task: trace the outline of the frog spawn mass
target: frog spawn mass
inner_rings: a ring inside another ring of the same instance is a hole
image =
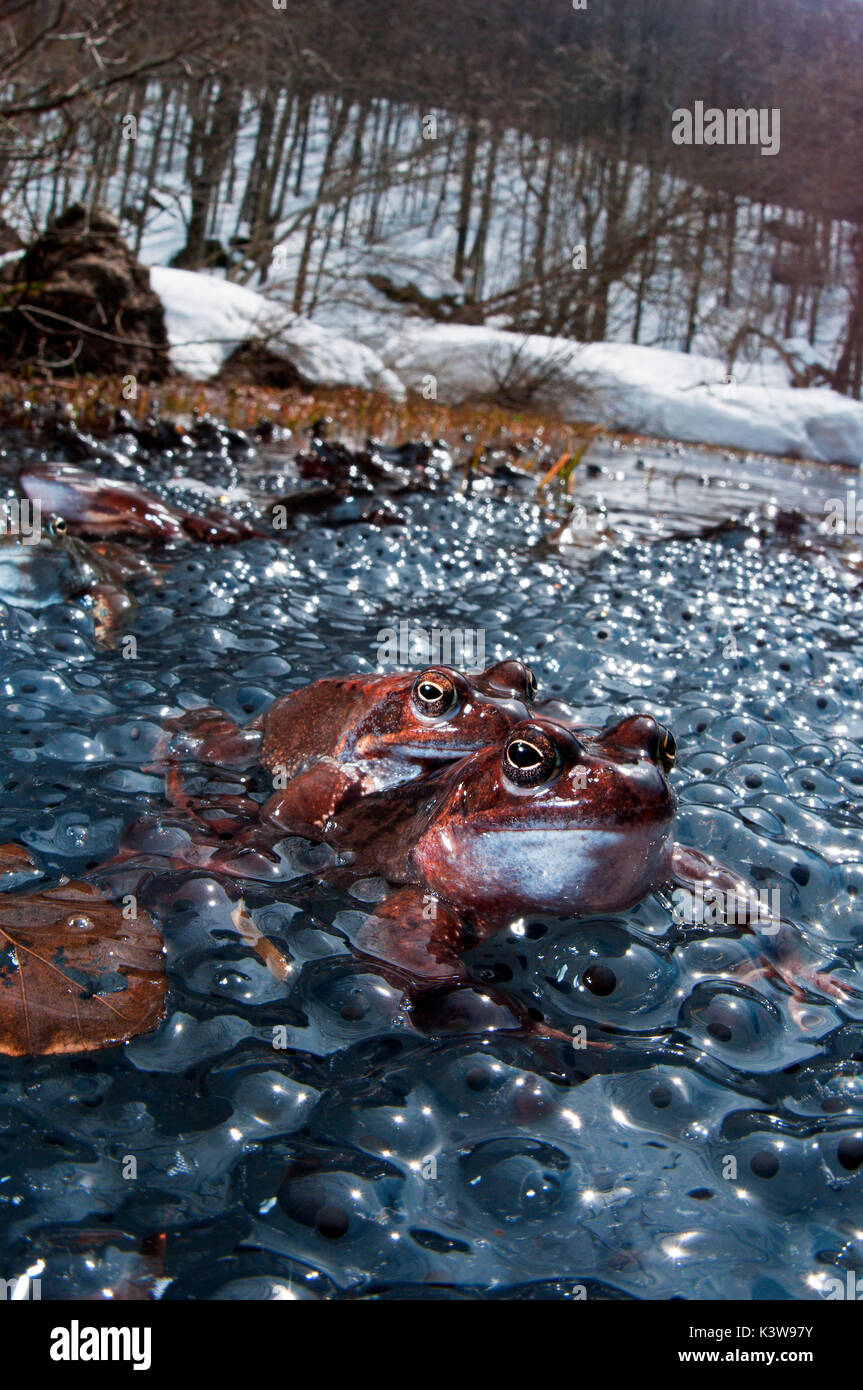
[[[383,1296],[436,1282],[475,1295],[491,1286],[521,1296],[815,1297],[862,1258],[856,1232],[863,1153],[860,1084],[860,791],[863,775],[859,598],[814,559],[734,532],[720,540],[631,547],[599,557],[580,574],[532,548],[542,533],[538,511],[476,495],[470,499],[409,498],[403,530],[302,530],[290,546],[256,540],[219,553],[185,550],[137,615],[134,661],[95,648],[88,613],[73,603],[37,614],[7,607],[2,615],[9,726],[0,836],[28,843],[50,871],[78,877],[110,856],[131,819],[150,813],[154,846],[163,820],[161,776],[148,770],[166,710],[212,703],[245,724],[285,691],[343,670],[372,671],[380,635],[408,617],[416,631],[483,629],[487,661],[517,650],[539,674],[542,690],[573,703],[587,724],[603,726],[627,711],[651,710],[678,734],[678,835],[780,892],[782,912],[851,992],[796,1002],[781,982],[759,973],[744,935],[681,926],[660,898],[574,925],[530,912],[468,955],[475,987],[409,1011],[400,985],[355,955],[351,944],[387,888],[375,878],[337,887],[315,877],[332,851],[289,839],[278,883],[256,884],[245,900],[252,922],[282,953],[288,977],[279,981],[235,923],[236,897],[207,870],[167,872],[157,850],[139,899],[164,924],[171,1003],[163,1029],[79,1067],[73,1059],[2,1063],[3,1104],[15,1118],[5,1249],[47,1259],[42,1296],[79,1294],[113,1280],[152,1281],[159,1272],[146,1236],[168,1229],[178,1251],[167,1296],[248,1296],[285,1288],[304,1298],[374,1290]],[[500,989],[578,1045],[543,1049],[519,1034],[500,1002]],[[138,1160],[133,1193],[113,1155],[118,1143]],[[63,1132],[50,1143],[59,1095],[65,1097]],[[120,1231],[93,1229],[108,1210]]]

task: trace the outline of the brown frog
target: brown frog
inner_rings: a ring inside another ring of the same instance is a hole
[[[185,795],[176,760],[190,758],[211,766],[241,770],[260,765],[272,775],[274,791],[260,812],[264,825],[318,839],[332,815],[365,796],[391,789],[499,740],[527,714],[537,687],[531,670],[518,660],[503,660],[479,672],[465,673],[444,665],[390,675],[355,675],[325,678],[282,697],[242,730],[215,708],[198,709],[170,723],[169,790],[174,803],[199,813],[209,825],[219,813]]]
[[[343,853],[353,875],[379,874],[397,888],[362,926],[354,944],[364,953],[398,968],[411,979],[414,990],[463,981],[467,972],[459,957],[465,948],[532,912],[565,918],[620,911],[635,905],[650,892],[678,890],[721,899],[732,921],[765,931],[765,945],[776,931],[774,970],[795,987],[792,967],[776,963],[787,942],[779,937],[779,925],[762,921],[762,902],[740,875],[699,851],[674,843],[676,800],[667,777],[678,753],[673,735],[649,715],[635,715],[602,730],[568,728],[547,719],[533,718],[510,729],[503,739],[436,773],[346,807],[325,826],[323,838]]]

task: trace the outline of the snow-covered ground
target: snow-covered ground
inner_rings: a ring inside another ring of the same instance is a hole
[[[729,380],[719,360],[659,348],[610,343],[581,345],[569,339],[519,335],[496,328],[432,324],[420,319],[404,319],[398,326],[366,316],[356,324],[369,341],[350,339],[325,326],[289,313],[281,302],[211,275],[153,266],[151,283],[164,303],[174,365],[203,380],[214,375],[241,342],[261,337],[312,382],[383,390],[400,399],[409,388],[448,404],[498,395],[502,388],[512,393],[531,392],[534,407],[551,409],[565,419],[588,420],[659,437],[859,466],[863,461],[863,405],[827,389],[790,389],[781,368],[762,365],[760,385]]]
[[[397,376],[387,370],[378,354],[364,345],[299,316],[287,314],[283,305],[244,287],[210,275],[157,266],[151,268],[151,284],[164,305],[173,366],[198,379],[211,378],[240,344],[255,339],[264,341],[272,352],[291,361],[303,377],[317,384],[354,386],[366,389],[381,389],[398,398],[405,393]]]

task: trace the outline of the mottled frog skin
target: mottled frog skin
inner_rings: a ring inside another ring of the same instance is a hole
[[[194,865],[233,879],[278,881],[283,868],[274,848],[286,834],[299,833],[334,847],[339,861],[321,875],[346,887],[375,874],[392,886],[352,939],[359,952],[402,979],[411,997],[465,983],[470,976],[460,956],[470,946],[534,913],[566,919],[625,911],[653,891],[720,895],[731,908],[730,924],[765,932],[758,895],[741,876],[698,850],[675,843],[676,798],[667,777],[678,755],[673,735],[650,715],[631,715],[604,729],[566,725],[533,713],[518,719],[515,686],[532,695],[534,682],[525,668],[507,662],[474,678],[434,667],[413,676],[325,680],[278,701],[252,731],[237,730],[211,710],[216,745],[243,763],[256,758],[292,769],[287,787],[274,793],[239,834],[218,839],[177,826],[141,827],[126,839],[126,856],[171,842],[176,867]],[[779,975],[798,999],[809,988],[835,993],[835,987],[800,957],[799,942],[778,924],[766,933],[752,969]],[[451,704],[447,680],[459,691],[459,709],[479,714],[475,724],[426,736],[437,716],[413,712],[410,702],[426,684],[422,697]],[[462,758],[456,755],[468,736],[484,740],[502,712],[505,728]],[[254,750],[242,740],[252,732],[259,741]]]
[[[520,663],[508,660],[473,676],[445,666],[377,678],[357,677],[325,679],[276,701],[262,721],[261,764],[287,784],[265,804],[263,819],[285,829],[321,832],[335,812],[369,794],[390,790],[498,740],[526,714],[534,688],[531,672]]]
[[[506,660],[477,673],[464,673],[444,665],[390,675],[354,675],[326,678],[280,698],[242,730],[215,709],[196,710],[173,723],[172,757],[192,757],[211,765],[244,769],[259,764],[272,775],[274,791],[261,812],[264,823],[281,830],[319,838],[333,814],[363,797],[398,786],[497,741],[527,715],[536,686],[531,671],[520,661]],[[172,799],[183,805],[175,780]]]
[[[533,719],[517,725],[507,736],[401,796],[377,796],[335,818],[328,827],[327,840],[351,851],[393,883],[417,882],[442,898],[493,920],[531,911],[582,914],[621,910],[635,903],[670,874],[676,800],[667,780],[668,761],[660,756],[661,739],[669,737],[653,720],[639,715],[588,738],[545,719]]]

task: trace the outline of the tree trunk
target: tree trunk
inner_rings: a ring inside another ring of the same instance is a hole
[[[301,196],[310,119],[312,106],[312,96],[310,92],[304,92],[300,104],[298,115],[298,127],[300,139],[297,167],[294,185],[294,197]]]
[[[468,258],[468,264],[471,270],[472,280],[471,288],[474,299],[481,298],[484,275],[485,250],[493,204],[493,192],[497,158],[500,141],[500,130],[495,130],[490,141],[480,206],[479,219],[472,249]]]
[[[140,255],[141,245],[146,223],[147,214],[150,204],[152,189],[158,170],[162,132],[167,113],[167,103],[163,100],[160,104],[160,112],[157,125],[153,135],[149,158],[145,175],[143,188],[139,193],[134,249],[136,257]]]
[[[477,120],[470,116],[462,165],[462,174],[457,229],[457,240],[454,265],[454,278],[460,282],[464,281],[466,251],[472,201],[473,185],[479,134]]]
[[[275,96],[273,90],[267,86],[262,94],[258,127],[252,159],[239,215],[239,221],[248,223],[250,236],[254,241],[263,212],[263,196],[269,159],[269,154],[275,120]]]
[[[302,310],[315,232],[317,215],[327,189],[338,145],[346,125],[349,108],[348,98],[342,96],[335,114],[331,121],[326,151],[315,203],[310,212],[296,280],[293,301],[294,313],[300,313]]]
[[[193,134],[194,152],[194,165],[190,182],[191,209],[185,245],[174,264],[193,269],[199,268],[205,261],[205,245],[208,221],[231,145],[235,136],[239,114],[240,93],[231,80],[225,80],[221,84],[209,110],[205,109],[197,118],[197,132]]]
[[[855,276],[852,301],[841,354],[833,376],[832,384],[834,389],[845,394],[853,394],[859,397],[863,372],[863,226],[857,225],[854,230],[851,242],[851,251],[854,260]]]
[[[701,291],[705,254],[708,241],[710,224],[710,211],[705,207],[702,212],[700,226],[696,244],[695,258],[688,302],[687,326],[683,351],[690,353],[698,322],[698,310]]]
[[[342,248],[346,247],[348,242],[348,232],[350,211],[362,167],[362,142],[370,107],[368,101],[364,100],[359,105],[355,125],[350,159],[351,169],[351,179],[345,200],[343,215],[340,244]]]
[[[537,277],[541,282],[545,275],[545,256],[551,194],[557,150],[554,141],[550,141],[543,182],[537,215],[537,226],[534,250],[534,263]]]

